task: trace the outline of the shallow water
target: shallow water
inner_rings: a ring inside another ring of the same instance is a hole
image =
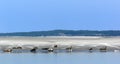
[[[80,52],[82,53],[34,53],[36,54],[32,53],[0,53],[0,64],[120,64],[120,53],[118,52],[119,53],[109,52],[99,53],[101,52],[90,53],[84,52],[86,53],[82,52],[84,53]]]

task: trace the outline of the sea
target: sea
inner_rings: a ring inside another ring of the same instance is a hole
[[[87,52],[72,52],[68,53],[64,52],[65,53],[0,53],[0,64],[120,64],[120,52],[91,52],[93,53]]]

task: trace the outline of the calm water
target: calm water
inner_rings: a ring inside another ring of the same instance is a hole
[[[120,64],[120,53],[106,52],[108,53],[56,53],[58,54],[52,53],[40,53],[36,54],[28,53],[19,53],[21,54],[17,53],[19,54],[11,53],[0,53],[0,64]]]

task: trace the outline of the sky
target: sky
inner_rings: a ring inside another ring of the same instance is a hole
[[[19,32],[36,31],[42,31],[59,29],[68,30],[120,30],[120,0],[0,0],[0,32]]]

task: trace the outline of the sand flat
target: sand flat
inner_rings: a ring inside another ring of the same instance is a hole
[[[72,37],[64,36],[57,37],[59,36],[55,37],[57,36],[54,36],[50,37],[0,37],[0,48],[5,47],[6,45],[6,47],[21,46],[21,47],[24,46],[30,46],[34,47],[32,46],[45,47],[49,47],[47,46],[52,47],[54,45],[58,45],[60,47],[67,47],[71,46],[76,47],[93,47],[106,46],[115,48],[120,49],[120,37],[100,37],[86,36],[76,36]]]

